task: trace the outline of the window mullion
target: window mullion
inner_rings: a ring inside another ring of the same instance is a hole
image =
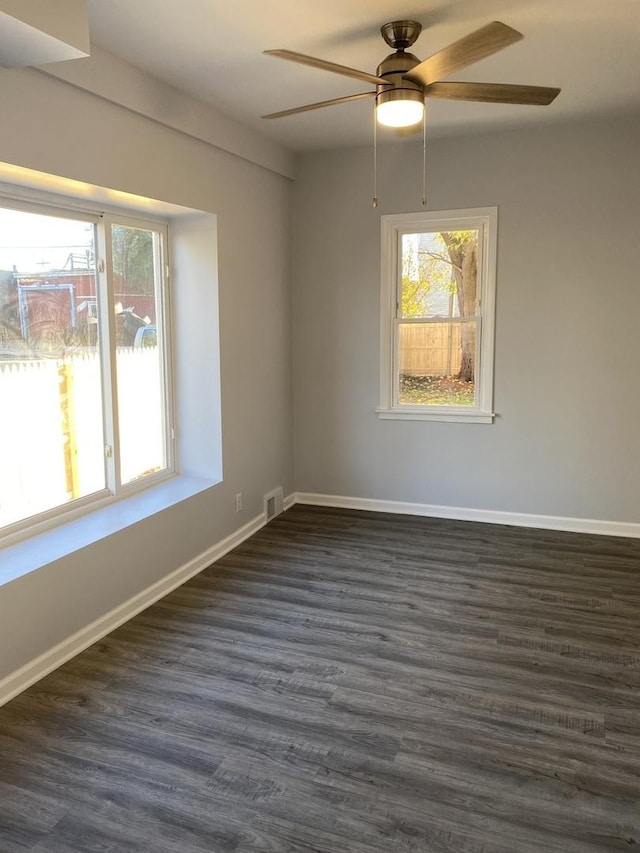
[[[99,282],[100,328],[105,446],[105,455],[107,486],[114,495],[120,491],[120,463],[118,425],[118,409],[116,373],[116,328],[110,220],[104,217],[98,227],[98,249],[99,255],[98,270]]]
[[[173,390],[172,355],[171,325],[169,321],[170,313],[170,304],[168,241],[166,229],[158,233],[155,245],[155,270],[157,278],[156,289],[158,296],[158,308],[160,320],[157,324],[159,339],[162,345],[163,397],[164,413],[163,426],[167,468],[174,470],[176,465],[175,442],[175,428]]]
[[[402,234],[396,230],[395,235],[396,241],[395,246],[396,256],[395,260],[396,274],[395,300],[393,317],[397,319],[402,318],[402,281],[403,277],[402,264]]]

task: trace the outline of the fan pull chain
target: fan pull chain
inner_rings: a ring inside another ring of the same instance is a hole
[[[426,206],[427,202],[426,185],[427,158],[426,147],[427,112],[426,103],[425,102],[425,106],[423,114],[423,152],[422,175],[422,198],[421,200],[422,206]]]
[[[377,125],[376,104],[377,98],[374,99],[373,120],[373,132],[374,136],[373,147],[373,193],[372,204],[373,208],[378,208],[377,185]]]

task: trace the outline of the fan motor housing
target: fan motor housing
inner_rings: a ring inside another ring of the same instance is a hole
[[[422,85],[405,78],[405,74],[421,62],[415,55],[400,49],[387,56],[377,68],[377,75],[389,81],[390,85],[376,85],[376,103],[380,104],[396,100],[414,100],[418,101],[424,99],[424,91]]]

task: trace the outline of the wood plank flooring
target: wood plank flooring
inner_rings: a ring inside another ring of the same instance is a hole
[[[0,710],[0,853],[129,853],[414,853],[595,853],[640,849],[640,541],[296,506],[206,571]]]

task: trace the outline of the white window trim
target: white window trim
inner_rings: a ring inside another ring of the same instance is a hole
[[[175,439],[174,384],[170,306],[168,221],[163,218],[109,205],[97,205],[86,199],[80,203],[72,196],[66,197],[30,188],[0,184],[0,206],[26,212],[84,220],[95,225],[101,222],[103,226],[103,238],[95,240],[96,259],[104,262],[104,269],[96,275],[102,281],[99,293],[110,338],[114,340],[115,330],[107,300],[107,293],[112,296],[113,279],[111,266],[110,231],[112,223],[158,231],[163,236],[164,250],[159,271],[162,278],[158,293],[164,317],[165,336],[164,357],[165,404],[165,420],[167,464],[163,470],[130,483],[121,484],[118,470],[116,480],[114,468],[118,463],[117,448],[107,424],[110,419],[113,426],[118,411],[112,408],[112,403],[117,397],[115,378],[115,349],[111,355],[102,336],[100,340],[101,361],[104,369],[108,361],[113,375],[109,381],[112,391],[111,399],[106,393],[105,381],[103,376],[103,415],[105,426],[105,442],[112,445],[113,461],[105,459],[106,488],[20,520],[0,528],[0,548],[9,547],[26,539],[46,533],[93,512],[162,484],[177,477]],[[109,276],[105,273],[109,264]]]
[[[380,403],[376,410],[380,419],[395,419],[476,423],[492,423],[495,417],[493,410],[494,337],[497,246],[497,207],[478,208],[385,215],[381,216],[381,274]],[[399,235],[428,230],[463,230],[468,228],[479,229],[481,235],[480,282],[481,326],[480,330],[478,404],[473,407],[440,406],[399,404],[395,402],[396,362],[396,340],[399,257]]]
[[[108,492],[115,498],[122,498],[150,487],[175,475],[175,420],[173,394],[174,382],[172,368],[172,354],[169,275],[169,235],[166,221],[131,215],[130,211],[107,211],[103,216],[103,242],[97,241],[98,256],[104,263],[103,271],[97,273],[102,284],[100,294],[109,340],[116,341],[115,319],[110,307],[115,302],[111,230],[113,225],[152,230],[162,235],[163,245],[156,260],[155,269],[160,278],[160,285],[156,290],[158,314],[163,318],[162,326],[157,332],[164,337],[163,364],[165,415],[163,426],[166,466],[160,471],[129,483],[122,483],[120,473],[119,435],[115,425],[119,422],[116,359],[115,345],[109,348],[103,334],[100,339],[102,373],[109,373],[103,379],[103,387],[111,387],[111,395],[104,398],[104,428],[105,444],[110,446],[112,451],[106,462]]]

